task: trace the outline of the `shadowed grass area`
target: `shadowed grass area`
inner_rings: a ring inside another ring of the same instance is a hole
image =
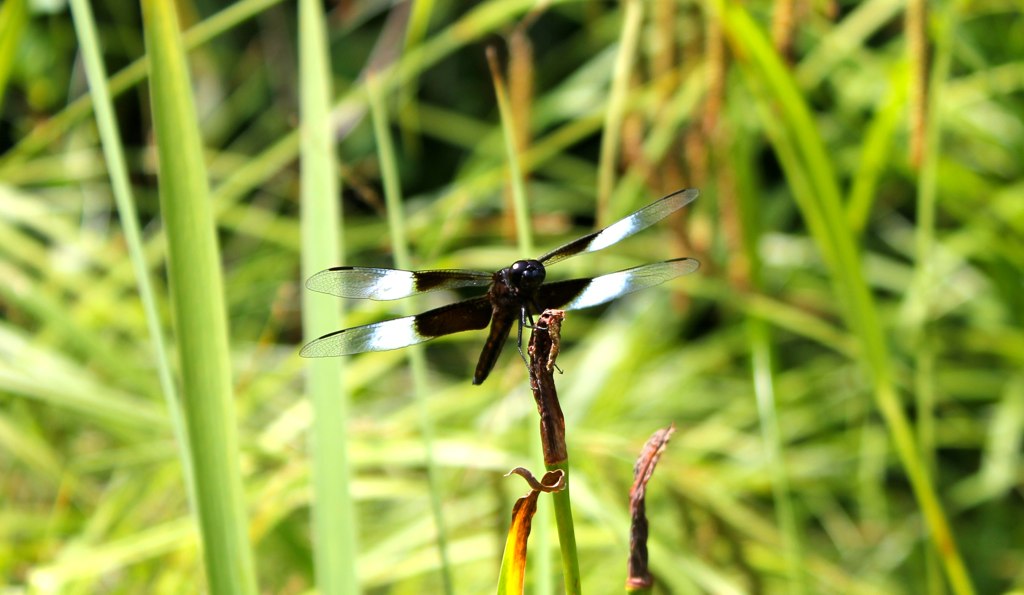
[[[523,365],[511,345],[482,387],[470,383],[485,333],[466,333],[426,344],[422,368],[401,351],[356,355],[313,371],[297,354],[304,337],[402,315],[403,303],[347,300],[344,322],[330,322],[341,300],[304,295],[303,276],[332,265],[394,266],[404,243],[408,268],[496,269],[572,239],[681,187],[701,188],[694,205],[614,247],[552,266],[549,279],[593,275],[684,255],[701,260],[698,273],[565,318],[558,384],[567,426],[574,523],[583,593],[617,591],[625,581],[632,461],[650,432],[674,422],[678,428],[647,491],[651,567],[657,583],[674,592],[1000,592],[1024,587],[1020,459],[1024,417],[1024,59],[1024,17],[1014,3],[690,3],[630,0],[616,4],[511,1],[405,6],[356,2],[326,12],[326,48],[300,33],[298,5],[242,1],[214,15],[201,6],[178,5],[192,86],[142,32],[137,11],[44,15],[11,0],[1,10],[0,83],[0,459],[4,464],[0,567],[5,586],[76,592],[188,592],[209,583],[272,593],[349,592],[440,592],[493,592],[512,504],[524,488],[500,476],[517,465],[537,470],[536,416]],[[559,592],[558,554],[531,541],[528,591]],[[494,45],[509,94],[504,125],[484,49]],[[415,301],[424,310],[458,298],[433,292]],[[402,221],[388,221],[385,197],[402,200]],[[195,102],[195,119],[168,119],[182,104]],[[534,537],[552,521],[543,495]],[[368,100],[368,72],[375,73],[375,130]],[[308,121],[318,128],[303,144],[299,129]],[[90,81],[76,70],[81,44]],[[99,55],[110,90],[97,86]]]

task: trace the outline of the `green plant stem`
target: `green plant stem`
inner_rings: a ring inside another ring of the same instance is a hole
[[[546,465],[547,471],[562,470],[565,475],[565,489],[551,493],[555,519],[559,540],[565,593],[572,595],[581,593],[581,577],[571,504],[568,460],[561,463]]]
[[[503,137],[505,141],[505,156],[509,164],[509,182],[512,187],[513,206],[515,210],[516,234],[520,254],[534,254],[534,237],[530,223],[529,210],[520,164],[519,148],[516,144],[516,125],[524,127],[525,123],[517,123],[513,117],[511,104],[505,82],[494,51],[487,51],[487,57],[490,67],[490,74],[495,86],[495,97],[498,101],[498,111],[501,116]],[[551,520],[548,506],[542,506],[538,509],[534,524],[535,532],[535,542],[543,545],[539,548],[531,549],[537,562],[534,574],[537,579],[535,588],[538,593],[543,595],[552,591],[552,584],[548,578],[552,576],[551,557],[548,553],[547,545],[551,540]],[[575,561],[561,569],[566,591],[571,592],[572,565],[579,565],[579,561]],[[539,440],[534,445],[535,460],[543,460],[543,453]],[[566,562],[565,552],[568,542],[558,541],[562,551],[562,562]],[[557,511],[555,522],[560,525],[565,521],[557,519]],[[563,511],[569,509],[566,499]],[[567,526],[571,529],[571,518]],[[579,577],[579,569],[574,573]]]

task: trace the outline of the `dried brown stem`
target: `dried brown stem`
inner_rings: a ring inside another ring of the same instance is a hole
[[[645,506],[646,486],[652,475],[659,459],[675,429],[674,423],[668,427],[657,431],[649,438],[636,462],[634,469],[634,481],[630,494],[631,525],[630,534],[630,553],[628,563],[628,577],[626,583],[627,590],[649,589],[653,584],[653,578],[649,571],[647,543],[648,539],[648,525]]]
[[[538,320],[532,333],[529,347],[530,363],[530,382],[540,418],[540,430],[545,463],[549,466],[564,463],[568,459],[565,441],[565,427],[563,414],[560,408],[553,376],[554,365],[558,352],[561,323],[565,314],[562,310],[545,310]]]

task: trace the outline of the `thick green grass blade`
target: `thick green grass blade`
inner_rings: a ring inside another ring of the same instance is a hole
[[[198,124],[174,5],[156,0],[142,1],[146,47],[151,70],[151,101],[159,158],[160,203],[168,240],[168,269],[183,392],[196,479],[198,512],[209,591],[220,594],[256,592],[255,570],[249,541],[246,507],[238,456],[238,443],[231,377],[229,346],[220,259]]]
[[[351,490],[352,475],[348,453],[349,397],[341,381],[345,358],[315,358],[306,360],[308,393],[313,405],[313,425],[309,443],[314,491],[312,502],[312,527],[316,581],[319,592],[325,595],[355,594],[359,592],[357,565],[357,527]],[[335,170],[334,140],[330,109],[331,88],[326,29],[322,5],[314,0],[302,0],[299,4],[299,78],[302,121],[300,138],[302,195],[301,202],[302,278],[308,278],[318,271],[342,263],[339,229],[344,229],[339,213],[340,196]],[[342,327],[338,298],[310,291],[302,291],[304,337],[308,340]]]

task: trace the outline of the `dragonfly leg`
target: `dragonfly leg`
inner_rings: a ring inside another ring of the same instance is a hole
[[[529,324],[527,321],[528,314],[526,308],[522,308],[519,320],[517,342],[517,348],[520,355],[528,369],[529,367],[529,362],[522,349],[523,341],[522,343],[523,330],[524,326],[530,328],[534,328],[532,317],[529,318]]]

